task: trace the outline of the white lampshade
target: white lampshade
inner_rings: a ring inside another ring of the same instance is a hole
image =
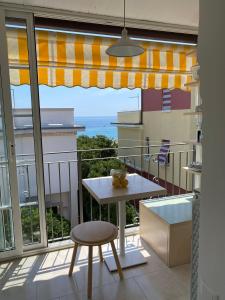
[[[144,53],[145,50],[135,42],[129,38],[127,32],[126,28],[125,27],[122,31],[122,33],[121,37],[118,42],[111,46],[106,50],[106,53],[111,56],[122,57],[130,57],[137,56],[143,53]]]

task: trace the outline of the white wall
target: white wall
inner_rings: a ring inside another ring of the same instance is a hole
[[[129,0],[127,3],[127,17],[130,18],[144,20],[161,22],[194,26],[197,26],[198,22],[198,0],[169,0],[142,0],[138,1],[134,0]],[[50,8],[80,12],[120,17],[123,16],[123,1],[119,0],[82,0],[84,1],[76,0],[54,0],[56,1],[48,0],[2,0],[2,2],[22,4],[27,5],[31,5]]]
[[[74,108],[52,108],[54,109],[48,108],[41,108],[41,120],[42,126],[50,124],[62,124],[65,126],[73,126],[74,124]]]
[[[50,200],[49,195],[51,190],[51,202],[59,201],[59,194],[61,190],[64,210],[64,216],[75,221],[75,217],[77,214],[77,190],[78,186],[77,177],[77,163],[68,161],[76,161],[77,157],[77,153],[58,153],[56,152],[69,151],[73,151],[77,149],[76,140],[76,136],[74,130],[69,131],[69,130],[63,132],[57,129],[52,136],[52,130],[47,131],[43,130],[42,135],[42,139],[44,167],[44,179],[46,200]],[[37,192],[36,183],[36,175],[35,166],[33,162],[34,158],[34,154],[26,157],[24,162],[24,158],[20,157],[22,165],[26,164],[26,160],[31,160],[31,165],[26,169],[23,167],[17,168],[18,175],[20,199],[21,203],[24,202],[26,197],[28,197],[30,191],[30,196],[36,196]],[[16,143],[16,148],[17,154],[26,154],[34,153],[33,139],[31,135],[25,136],[21,134],[17,134],[15,139]],[[58,154],[44,154],[50,152],[55,152]],[[71,204],[70,201],[70,196],[69,191],[71,191]],[[50,171],[50,184],[49,181],[49,169]],[[29,178],[29,187],[28,184],[28,176]],[[69,166],[70,168],[70,175],[69,172]]]
[[[57,125],[72,126],[74,125],[74,108],[41,108],[41,122],[42,126],[50,125],[52,126]],[[31,109],[14,109],[13,114],[14,112],[14,125],[17,127],[22,127],[28,125],[32,125],[32,114]]]
[[[225,300],[225,95],[224,91],[225,81],[225,36],[224,32],[225,24],[225,2],[221,0],[214,1],[210,0],[200,0],[200,26],[199,47],[200,77],[201,85],[200,90],[203,101],[203,133],[204,137],[203,146],[203,165],[202,188],[202,195],[200,213],[200,266],[199,277],[210,289],[220,296],[219,300]],[[201,296],[200,300],[206,300],[206,297]]]
[[[60,163],[61,173],[61,191],[66,192],[70,190],[69,181],[69,175],[68,171],[69,171],[68,161],[76,160],[77,156],[76,152],[74,153],[70,153],[64,154],[66,153],[52,154],[44,155],[45,177],[45,190],[46,194],[49,194],[48,171],[48,163],[53,161],[53,164],[50,164],[50,176],[52,177],[51,186],[51,193],[59,193],[59,167],[58,162],[66,162],[64,163]],[[64,135],[52,136],[47,135],[42,137],[43,153],[55,152],[66,151],[73,151],[77,149],[75,133],[74,135],[64,133]],[[71,169],[73,169],[74,174],[77,174],[77,163],[71,163]],[[77,188],[77,181],[73,181],[73,187]]]
[[[76,223],[78,210],[77,203],[77,190],[78,186],[77,177],[77,165],[76,161],[77,157],[77,153],[70,153],[44,154],[50,152],[75,151],[77,147],[76,142],[76,130],[67,128],[68,127],[73,127],[74,123],[74,108],[43,108],[41,111],[42,128],[49,125],[49,129],[42,129],[42,138],[44,169],[44,177],[46,201],[46,205],[55,204],[62,200],[63,206],[63,214],[66,218],[71,219],[73,226]],[[15,132],[16,154],[32,154],[28,156],[17,156],[17,164],[21,163],[23,166],[17,167],[20,201],[22,204],[30,196],[34,198],[37,194],[36,175],[35,164],[33,163],[34,157],[34,142],[32,132],[31,130],[20,130]],[[14,124],[17,127],[22,128],[26,125],[32,124],[32,118],[28,117],[31,113],[31,109],[16,109],[13,113],[18,115]],[[54,124],[62,124],[60,129],[54,128]],[[24,167],[24,164],[29,164],[29,166]]]

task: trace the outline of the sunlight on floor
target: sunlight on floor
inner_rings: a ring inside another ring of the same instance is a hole
[[[0,300],[7,300],[68,300],[72,299],[81,300],[87,299],[86,291],[87,283],[87,247],[81,247],[78,252],[77,260],[72,278],[68,278],[68,271],[73,249],[66,249],[45,254],[23,258],[12,262],[4,263],[0,265]],[[138,235],[126,237],[126,249],[131,252],[137,245],[147,260],[147,264],[130,269],[124,270],[124,280],[120,281],[117,273],[110,273],[105,264],[99,262],[98,253],[98,249],[94,247],[93,278],[93,300],[139,300],[143,299],[154,300],[186,300],[190,299],[189,293],[190,285],[190,265],[185,265],[174,268],[168,268],[146,244],[140,239]],[[111,250],[108,244],[103,247],[103,255],[106,257],[111,255]]]

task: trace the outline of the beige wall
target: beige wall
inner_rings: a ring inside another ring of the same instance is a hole
[[[143,141],[143,126],[141,125],[126,125],[120,124],[122,125],[118,125],[118,139],[119,147],[136,147],[142,145]],[[140,123],[141,119],[141,112],[139,111],[129,111],[125,112],[118,112],[117,122],[122,123]],[[129,157],[129,156],[136,155],[140,155],[141,153],[141,149],[135,148],[137,149],[119,149],[119,152],[118,152],[120,156],[128,156],[128,158],[126,159],[126,163],[139,166],[141,165],[141,162],[140,157]]]
[[[179,142],[193,140],[195,137],[195,127],[194,123],[193,116],[185,116],[184,114],[187,110],[174,110],[170,112],[153,111],[155,112],[143,112],[144,136],[148,136],[151,140],[156,141],[160,141],[163,139],[168,139],[172,142]]]
[[[117,121],[117,122],[121,123],[125,122],[123,123],[140,123],[141,121],[141,111],[129,111],[125,112],[118,112]]]
[[[143,144],[143,126],[129,127],[130,126],[124,127],[126,126],[122,127],[118,127],[118,141],[119,147],[135,147],[139,146]],[[129,164],[134,165],[139,167],[141,164],[141,159],[140,155],[142,150],[139,148],[135,148],[133,149],[119,149],[118,154],[121,156],[126,156],[128,157],[126,161]],[[132,155],[139,155],[139,157],[132,157]]]
[[[188,110],[172,110],[174,111],[166,112],[157,111],[153,112],[143,112],[144,134],[144,138],[149,136],[150,140],[150,144],[160,144],[162,139],[169,139],[171,143],[177,143],[190,141],[195,139],[196,132],[196,128],[193,116],[185,115],[183,114]],[[186,172],[182,167],[187,165],[187,159],[189,163],[192,159],[192,153],[190,152],[188,158],[186,152],[192,149],[192,145],[186,145],[182,146],[171,146],[171,150],[174,154],[174,174],[173,171],[173,156],[171,156],[171,160],[169,165],[167,167],[163,166],[158,167],[158,164],[151,161],[146,161],[144,165],[145,169],[154,175],[166,180],[172,183],[185,189],[191,189],[192,175],[186,173]],[[153,154],[159,152],[160,147],[151,148]],[[180,151],[185,151],[185,153],[179,154]],[[180,164],[182,168],[179,168]]]
[[[119,146],[124,146],[145,145],[145,138],[150,137],[150,145],[160,145],[162,139],[169,139],[172,143],[187,142],[196,139],[196,116],[184,115],[188,110],[174,110],[170,112],[153,111],[155,112],[143,112],[143,128],[118,127],[118,132]],[[174,152],[174,174],[173,171],[173,157],[172,155],[170,163],[167,167],[163,166],[160,166],[153,160],[158,158],[155,154],[159,152],[161,146],[155,147],[151,147],[150,154],[153,155],[150,160],[146,157],[141,160],[141,158],[132,158],[132,163],[135,159],[135,166],[141,169],[141,168],[153,175],[158,176],[162,179],[165,179],[170,182],[185,189],[191,189],[192,185],[192,175],[187,173],[182,167],[185,166],[192,161],[192,145],[180,145],[178,146],[171,146],[171,152]],[[123,113],[119,113],[119,120],[129,120],[131,114],[128,111]],[[136,149],[124,150],[119,153],[126,153],[136,155],[140,155],[141,151]],[[185,153],[179,154],[179,151],[185,151]],[[145,149],[142,153],[147,153]],[[185,154],[189,151],[189,155]],[[180,171],[179,169],[179,165],[181,165]]]

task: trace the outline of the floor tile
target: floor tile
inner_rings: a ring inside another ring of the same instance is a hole
[[[181,284],[183,288],[187,290],[187,292],[190,292],[191,282],[191,265],[189,264],[185,264],[187,265],[177,266],[179,267],[170,268],[169,270],[180,284]]]
[[[133,240],[131,236],[129,241],[128,239],[128,245],[132,245],[130,246],[133,247],[137,246],[137,247],[142,254],[146,259],[147,263],[139,266],[133,267],[126,269],[123,270],[124,276],[126,278],[130,278],[136,276],[142,275],[153,272],[159,271],[167,268],[167,267],[163,261],[156,255],[154,251],[145,244],[143,242],[139,237],[134,240]],[[116,280],[119,280],[119,276],[116,272],[114,276]]]
[[[3,300],[36,300],[37,298],[37,288],[35,284],[30,284],[32,285],[16,285],[5,287],[1,287],[0,294],[0,299]]]
[[[65,295],[69,293],[77,292],[78,291],[76,283],[73,278],[72,278],[67,275],[65,276],[59,276],[55,278],[51,279],[47,279],[42,281],[38,281],[37,284],[37,300],[41,300],[45,299],[46,300],[58,297]]]
[[[82,300],[82,296],[81,294],[73,293],[72,294],[68,294],[63,296],[56,300]]]
[[[98,260],[93,263],[93,274],[92,283],[93,287],[98,287],[106,284],[115,282],[114,276],[108,270],[105,264],[98,261]],[[80,265],[74,267],[73,277],[77,284],[79,290],[86,290],[87,288],[87,282],[88,266],[86,265],[78,266]]]
[[[73,274],[71,278],[68,275],[69,268],[72,256],[73,248],[50,252],[46,254],[27,257],[10,262],[0,264],[0,300],[87,300],[87,268],[88,247],[79,247]],[[94,247],[93,256],[93,300],[124,300],[128,299],[137,300],[190,300],[190,265],[186,265],[173,268],[169,268],[164,264],[150,247],[137,235],[126,237],[126,246],[129,252],[135,247],[138,247],[147,260],[147,264],[130,269],[124,270],[124,280],[121,282],[117,273],[110,273],[104,263],[100,263],[99,258],[98,247]],[[110,245],[103,245],[103,252],[104,257],[112,255]],[[118,251],[118,239],[115,243]]]
[[[96,288],[93,289],[92,300],[142,300],[146,300],[146,298],[143,292],[136,282],[132,278],[130,279],[124,280],[120,282],[116,282],[109,284],[104,285],[100,287]],[[61,297],[60,300],[87,300],[87,292],[83,292],[78,295],[71,294]]]
[[[176,280],[169,271],[165,270],[160,270],[162,271],[147,274],[135,277],[134,279],[142,289],[145,295],[148,300],[178,300],[182,297],[185,296],[186,291],[182,289],[182,288]]]

